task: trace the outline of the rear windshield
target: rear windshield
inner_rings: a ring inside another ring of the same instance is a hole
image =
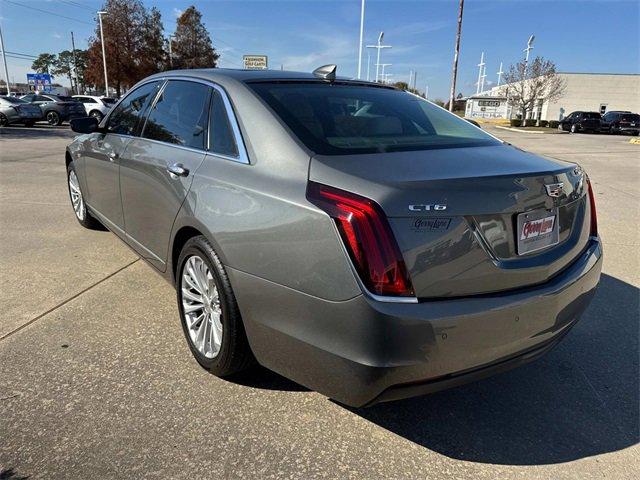
[[[393,89],[347,84],[307,83],[249,83],[250,87],[269,105],[300,140],[313,152],[323,155],[336,155],[385,152],[496,145],[501,143],[464,120],[418,97]]]
[[[593,119],[600,119],[601,117],[601,115],[599,113],[595,112],[587,112],[583,113],[583,115],[584,118]]]
[[[636,114],[622,114],[620,118],[621,121],[630,122],[636,122],[640,121],[640,115]]]

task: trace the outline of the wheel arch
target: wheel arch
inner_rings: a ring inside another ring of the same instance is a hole
[[[167,263],[170,269],[170,278],[174,285],[176,284],[176,277],[177,265],[181,250],[189,239],[198,236],[204,236],[211,244],[223,265],[227,265],[226,259],[218,244],[208,229],[194,218],[189,219],[184,219],[180,221],[176,220],[174,227],[174,232],[172,235],[171,244],[169,252],[170,256]]]

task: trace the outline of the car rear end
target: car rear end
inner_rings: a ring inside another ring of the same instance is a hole
[[[364,294],[347,302],[326,302],[306,298],[308,317],[298,333],[289,324],[286,336],[279,340],[282,349],[298,352],[296,363],[268,360],[269,367],[345,403],[358,406],[430,392],[469,381],[524,363],[547,351],[573,326],[592,298],[600,275],[602,250],[597,232],[594,198],[587,176],[579,166],[528,154],[505,144],[432,104],[398,91],[346,83],[342,84],[264,84],[252,87],[311,151],[307,199],[333,224],[336,239]]]
[[[42,118],[42,113],[39,107],[22,100],[12,97],[5,97],[3,96],[1,101],[3,114],[7,117],[10,123],[27,123],[34,122]]]
[[[617,124],[616,130],[622,133],[628,133],[634,135],[638,135],[640,131],[640,115],[631,113],[624,113],[620,115],[619,120]]]

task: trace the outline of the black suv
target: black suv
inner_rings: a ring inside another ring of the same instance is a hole
[[[72,97],[50,94],[37,94],[33,93],[20,97],[25,101],[39,106],[44,117],[50,125],[61,125],[63,121],[70,120],[74,118],[87,117],[83,103],[74,100]]]
[[[610,111],[603,116],[601,124],[601,131],[612,134],[629,133],[636,136],[640,133],[640,115],[626,111]]]
[[[591,112],[575,111],[559,122],[558,129],[562,131],[569,131],[572,133],[587,131],[595,132],[600,131],[601,117],[600,113],[596,112]]]

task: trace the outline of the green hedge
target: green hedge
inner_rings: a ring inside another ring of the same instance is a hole
[[[520,127],[522,123],[523,122],[519,119],[511,119],[510,122],[510,126],[513,127]]]
[[[548,121],[544,120],[539,120],[537,126],[542,127],[547,127],[548,125]]]
[[[553,120],[548,122],[548,127],[550,128],[557,129],[560,123],[561,122]]]

